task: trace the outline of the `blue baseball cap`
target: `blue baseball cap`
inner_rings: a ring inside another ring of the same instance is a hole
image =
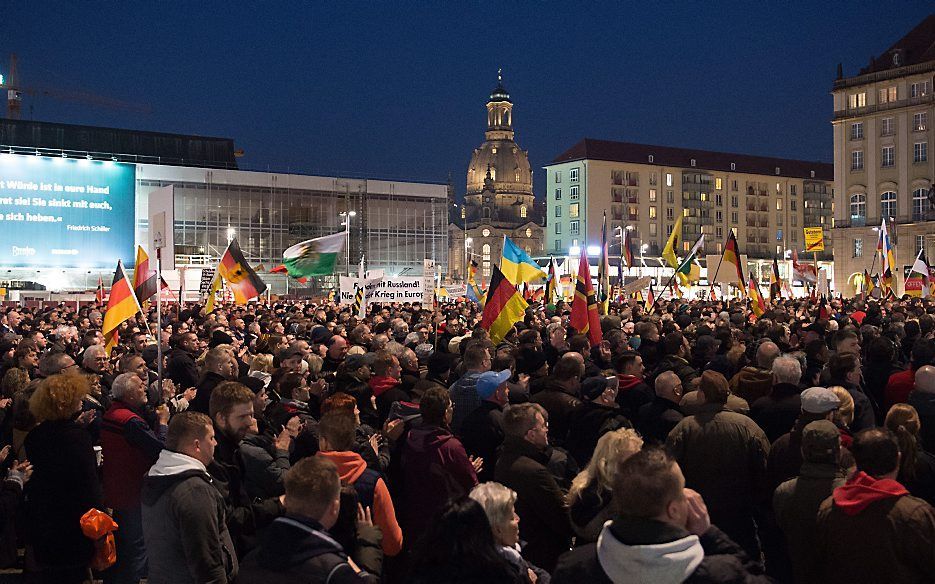
[[[512,372],[509,369],[498,372],[490,371],[481,374],[476,383],[476,391],[481,399],[489,399],[496,391],[498,387],[508,380],[511,376]]]

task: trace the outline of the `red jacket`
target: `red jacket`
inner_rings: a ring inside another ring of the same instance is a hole
[[[144,478],[163,447],[165,440],[166,426],[161,426],[158,435],[151,430],[146,422],[124,402],[115,400],[102,419],[100,440],[102,448],[103,466],[102,470],[105,501],[108,506],[115,509],[133,509],[141,504],[141,494]]]
[[[915,372],[912,368],[895,373],[890,376],[884,392],[884,411],[888,412],[891,406],[897,403],[906,403],[909,395],[914,390],[914,378]]]

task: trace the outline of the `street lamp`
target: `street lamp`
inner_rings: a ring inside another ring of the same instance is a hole
[[[638,271],[638,277],[643,277],[643,270],[645,267],[644,254],[649,248],[649,244],[643,243],[640,247],[640,267]]]
[[[230,244],[235,237],[236,233],[235,229],[229,226],[226,232],[226,236],[228,244]]]
[[[346,227],[346,261],[348,273],[350,274],[350,241],[351,219],[357,215],[356,211],[352,211],[339,213],[340,217],[345,218],[341,225]]]
[[[464,244],[464,275],[465,283],[467,283],[469,275],[469,254],[468,250],[474,240],[470,237],[465,237]]]

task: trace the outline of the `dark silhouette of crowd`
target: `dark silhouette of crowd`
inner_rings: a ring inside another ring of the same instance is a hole
[[[374,305],[359,319],[347,305],[297,300],[220,306],[208,315],[200,305],[163,304],[161,323],[152,307],[121,325],[112,351],[103,335],[102,307],[10,307],[0,310],[0,568],[29,583],[267,584],[271,582],[506,583],[676,582],[902,583],[935,581],[935,302],[907,297],[893,300],[832,299],[823,310],[809,298],[779,300],[757,319],[745,300],[614,303],[600,321],[602,341],[596,346],[569,325],[570,306],[533,304],[499,343],[480,326],[481,308],[470,302]],[[113,520],[110,536],[94,531]]]

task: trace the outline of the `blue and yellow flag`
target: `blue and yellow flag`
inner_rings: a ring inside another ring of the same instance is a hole
[[[516,285],[521,283],[534,281],[540,278],[545,278],[547,274],[543,271],[535,261],[509,238],[504,236],[503,254],[501,260],[500,270],[507,279]]]

